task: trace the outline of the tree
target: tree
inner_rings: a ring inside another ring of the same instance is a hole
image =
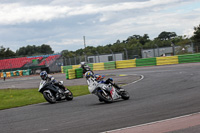
[[[172,38],[177,36],[175,32],[168,32],[164,31],[160,33],[157,38],[161,40],[170,40]]]
[[[50,46],[45,44],[40,45],[42,46],[38,46],[32,45],[34,46],[28,45],[26,47],[22,47],[17,50],[16,53],[18,56],[30,56],[34,55],[49,54],[53,54],[54,52]]]
[[[0,48],[0,58],[12,57],[16,56],[15,52],[14,52],[8,48],[4,48],[2,45]]]
[[[194,36],[193,34],[192,38],[196,43],[200,43],[200,23],[199,26],[194,27]]]

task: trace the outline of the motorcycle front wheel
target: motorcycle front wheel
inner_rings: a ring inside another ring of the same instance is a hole
[[[45,90],[43,93],[43,95],[46,100],[47,101],[52,104],[55,103],[56,103],[56,98],[55,97],[50,90]]]
[[[106,103],[112,103],[113,101],[112,97],[106,92],[106,95],[103,91],[99,90],[97,93],[98,96],[100,100],[104,101]]]
[[[123,91],[122,93],[121,91],[121,95],[122,99],[127,100],[130,98],[129,93],[127,91]]]
[[[66,100],[71,101],[73,98],[73,94],[68,88],[67,92],[68,91],[66,94]]]

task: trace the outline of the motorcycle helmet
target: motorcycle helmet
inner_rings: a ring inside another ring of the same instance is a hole
[[[98,82],[98,80],[101,80],[105,78],[105,75],[103,75],[95,74],[94,76]]]
[[[85,66],[87,64],[85,62],[81,62],[81,66]]]
[[[48,76],[47,72],[46,71],[42,71],[40,74],[40,76],[42,80],[46,80]]]
[[[94,77],[93,73],[90,71],[89,71],[85,73],[85,77],[87,78]]]

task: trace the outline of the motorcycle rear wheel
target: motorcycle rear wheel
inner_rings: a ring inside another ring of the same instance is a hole
[[[47,102],[48,101],[49,103],[53,104],[53,103],[56,103],[56,99],[55,96],[51,93],[51,91],[47,91],[46,90],[43,92],[43,95]],[[50,93],[49,93],[50,92]],[[51,94],[50,93],[51,93]]]
[[[122,99],[127,100],[131,97],[130,96],[128,92],[127,91],[123,91],[122,93],[121,91],[121,95]]]
[[[98,91],[97,94],[99,98],[100,99],[104,101],[106,103],[112,103],[113,101],[112,97],[106,92],[107,94],[106,96],[103,91]]]

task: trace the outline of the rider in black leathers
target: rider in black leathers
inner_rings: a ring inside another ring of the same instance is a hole
[[[57,82],[53,76],[48,74],[47,73],[46,71],[42,71],[40,74],[40,76],[42,80],[46,80],[47,82],[51,82],[56,86],[57,86],[64,91],[66,90],[66,89],[62,83],[61,82]]]

